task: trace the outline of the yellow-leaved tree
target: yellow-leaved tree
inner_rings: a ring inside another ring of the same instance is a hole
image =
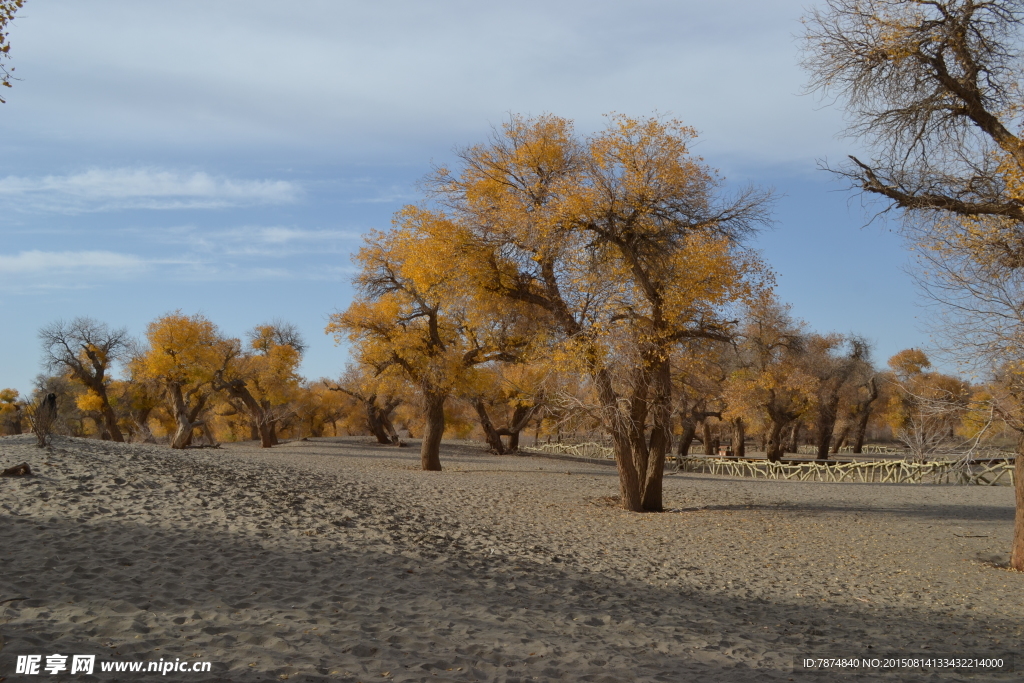
[[[681,430],[676,451],[677,456],[686,457],[699,426],[705,454],[712,454],[711,420],[722,420],[725,405],[724,388],[732,359],[731,349],[713,340],[697,339],[689,340],[674,351],[672,355],[673,399],[675,411],[679,415]],[[733,428],[734,437],[732,443],[735,455],[741,457],[745,456],[745,444],[746,424],[742,416],[736,415],[728,419]]]
[[[294,410],[292,403],[299,398],[301,379],[297,372],[305,345],[294,326],[279,321],[257,326],[248,333],[249,349],[244,349],[238,339],[223,340],[220,346],[222,355],[213,376],[212,385],[214,389],[225,392],[249,418],[259,435],[262,448],[268,448],[277,444],[276,425],[283,417]]]
[[[366,427],[381,445],[398,444],[400,440],[391,419],[393,412],[402,401],[401,383],[395,384],[393,375],[380,376],[385,367],[373,368],[363,365],[348,365],[337,383],[332,385],[331,389],[359,402],[365,415]]]
[[[21,434],[23,428],[22,421],[24,404],[20,399],[20,395],[17,390],[8,388],[0,390],[0,434],[7,435],[12,435]]]
[[[203,426],[202,413],[215,392],[214,383],[217,373],[223,369],[224,359],[229,356],[232,343],[238,340],[224,340],[215,324],[200,314],[189,316],[179,311],[161,317],[148,325],[146,336],[148,347],[132,360],[133,374],[142,379],[154,382],[163,391],[168,408],[174,420],[175,430],[170,439],[171,448],[184,448],[190,444],[194,430]]]
[[[546,318],[554,338],[547,361],[584,374],[592,384],[602,419],[613,440],[623,508],[633,511],[661,511],[663,466],[671,437],[672,397],[670,353],[681,341],[694,338],[729,339],[733,306],[770,286],[770,276],[755,254],[741,248],[741,239],[767,220],[768,194],[752,189],[727,197],[715,172],[688,151],[695,132],[676,121],[612,116],[606,129],[587,138],[575,134],[570,120],[548,115],[530,119],[513,116],[487,143],[460,150],[458,169],[440,169],[429,184],[462,243],[451,262],[469,279],[477,296],[525,305]]]
[[[807,339],[801,325],[792,319],[787,308],[770,297],[765,297],[750,307],[740,334],[736,366],[728,377],[725,394],[728,405],[726,416],[730,419],[741,418],[756,431],[764,436],[767,458],[773,462],[779,461],[784,453],[783,430],[809,413],[814,403],[815,381],[807,372],[803,362]]]
[[[913,460],[922,462],[941,453],[947,453],[966,440],[960,433],[964,418],[968,416],[973,392],[970,386],[959,378],[929,370],[932,363],[921,349],[904,349],[890,358],[888,364],[892,371],[886,378],[892,388],[884,415],[896,438],[907,447]]]
[[[445,402],[473,381],[474,367],[497,360],[512,360],[527,340],[517,334],[508,317],[495,317],[468,296],[454,266],[458,257],[457,228],[441,214],[435,214],[410,206],[397,214],[391,232],[371,232],[355,258],[361,269],[356,281],[360,296],[345,311],[332,315],[327,329],[339,342],[347,337],[355,347],[357,363],[374,369],[379,379],[401,378],[414,384],[421,394],[425,428],[421,446],[421,465],[424,470],[441,470],[439,450],[445,427]]]

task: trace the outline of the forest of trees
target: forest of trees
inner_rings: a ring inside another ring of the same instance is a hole
[[[356,258],[358,295],[348,308],[331,316],[326,332],[352,344],[353,361],[337,379],[306,380],[297,374],[306,343],[295,327],[279,320],[255,326],[241,339],[228,337],[202,315],[166,314],[150,323],[142,340],[90,318],[54,322],[39,331],[45,370],[28,398],[8,388],[0,392],[0,430],[8,434],[29,431],[33,406],[52,393],[57,399],[55,430],[116,441],[164,441],[176,449],[251,438],[270,448],[283,439],[370,433],[382,444],[404,445],[401,437],[421,439],[421,468],[439,471],[441,436],[481,438],[496,453],[515,452],[525,432],[536,439],[607,439],[616,454],[623,507],[632,510],[661,510],[661,476],[668,454],[688,455],[696,440],[707,455],[728,444],[738,456],[757,449],[774,462],[801,449],[823,460],[842,450],[860,454],[867,437],[901,443],[911,458],[925,461],[983,435],[992,439],[1005,433],[991,406],[997,390],[935,372],[923,351],[910,349],[893,356],[884,370],[873,365],[869,343],[856,335],[812,332],[773,296],[772,272],[744,242],[766,220],[771,195],[752,188],[727,196],[714,172],[687,151],[695,132],[672,120],[611,117],[606,130],[586,138],[575,134],[569,120],[546,115],[535,119],[514,117],[487,143],[459,151],[459,169],[440,168],[427,180],[431,202],[400,210],[390,231],[368,233]]]
[[[57,433],[117,441],[160,442],[179,447],[255,439],[268,448],[287,438],[369,434],[386,446],[426,435],[431,417],[422,389],[401,371],[387,372],[361,358],[337,378],[308,381],[295,374],[305,343],[292,325],[276,322],[254,327],[244,341],[223,337],[209,319],[173,313],[153,321],[142,343],[87,317],[53,324],[40,331],[48,371],[38,376],[33,394],[23,397],[15,389],[0,389],[0,434],[29,433],[33,407],[50,392],[58,398]],[[769,301],[745,311],[729,343],[700,341],[681,346],[671,359],[672,400],[668,451],[687,456],[694,447],[707,454],[717,453],[720,445],[767,452],[772,460],[797,451],[824,459],[839,452],[861,453],[866,439],[897,445],[919,461],[964,443],[986,425],[990,387],[932,371],[925,352],[911,348],[893,356],[884,370],[872,365],[866,342],[856,337],[810,333],[779,304]],[[447,437],[480,439],[496,454],[515,452],[525,434],[530,442],[610,438],[600,419],[600,400],[593,382],[561,361],[507,356],[473,365],[446,397],[442,414]]]
[[[177,448],[213,446],[222,442],[254,440],[269,448],[286,439],[347,435],[371,435],[382,445],[398,446],[430,434],[435,386],[447,378],[438,429],[449,438],[476,438],[497,454],[517,452],[520,442],[614,440],[604,422],[598,385],[566,359],[566,350],[546,339],[546,347],[525,354],[526,342],[540,343],[540,331],[516,337],[504,328],[505,351],[495,352],[458,326],[438,333],[448,348],[463,342],[451,358],[434,361],[426,353],[432,323],[418,317],[404,321],[391,346],[358,346],[360,354],[338,378],[307,381],[296,373],[306,344],[293,325],[277,321],[253,327],[242,340],[226,337],[206,317],[175,312],[152,321],[142,341],[87,317],[56,322],[40,330],[46,373],[38,375],[33,393],[23,397],[14,389],[0,389],[0,435],[32,432],[33,409],[52,393],[58,400],[53,432],[117,441],[165,443]],[[872,364],[867,343],[858,337],[810,332],[771,297],[763,297],[729,327],[728,340],[693,338],[673,348],[669,364],[671,394],[665,452],[714,454],[728,444],[739,457],[754,449],[777,461],[787,453],[820,458],[862,451],[865,439],[895,445],[917,460],[945,456],[983,431],[990,440],[1003,434],[991,417],[991,388],[932,371],[925,352],[912,348],[894,355],[883,370]],[[641,426],[650,440],[653,418]],[[619,360],[610,354],[603,361],[612,368]],[[441,466],[437,461],[424,461],[424,469]],[[423,388],[424,377],[437,384]]]

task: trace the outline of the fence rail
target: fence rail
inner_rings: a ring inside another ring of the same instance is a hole
[[[680,471],[757,478],[808,481],[880,483],[925,483],[981,485],[1014,485],[1014,466],[1012,462],[978,463],[969,466],[953,461],[936,461],[924,463],[915,463],[904,460],[885,460],[845,463],[831,462],[775,463],[764,460],[747,460],[703,456],[673,457]],[[598,443],[589,442],[580,444],[552,443],[520,448],[522,451],[568,455],[585,458],[614,459],[614,449]]]

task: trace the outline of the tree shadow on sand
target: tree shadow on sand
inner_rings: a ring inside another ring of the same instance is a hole
[[[743,681],[832,680],[834,671],[794,672],[795,658],[934,654],[938,656],[1002,655],[1016,648],[1024,619],[1013,623],[980,615],[939,613],[909,605],[900,611],[825,603],[769,601],[758,598],[676,590],[608,577],[553,563],[541,564],[513,556],[472,554],[455,544],[415,547],[346,540],[342,529],[321,538],[282,532],[268,538],[99,520],[84,524],[53,518],[49,520],[0,516],[0,547],[7,549],[0,585],[0,600],[15,595],[29,599],[0,604],[0,676],[12,676],[17,654],[97,654],[100,660],[213,659],[214,675],[162,675],[161,680],[302,681],[527,681]],[[969,675],[963,672],[861,672],[848,675],[847,680],[912,680],[993,680],[1013,674]],[[120,680],[113,673],[73,680]]]

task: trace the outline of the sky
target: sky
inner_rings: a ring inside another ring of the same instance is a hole
[[[40,327],[84,315],[142,337],[148,323],[167,312],[202,313],[233,337],[273,318],[296,324],[309,344],[301,371],[309,379],[338,376],[349,356],[323,332],[329,315],[345,308],[352,299],[353,255],[367,229],[386,229],[398,208],[422,200],[418,183],[434,166],[450,162],[457,147],[483,142],[508,116],[550,113],[572,119],[581,134],[602,129],[607,113],[677,117],[700,132],[695,151],[724,176],[727,190],[752,185],[775,190],[774,226],[753,240],[777,275],[777,294],[813,331],[861,334],[873,342],[879,364],[902,348],[928,346],[917,292],[906,270],[909,259],[895,225],[875,220],[860,199],[818,166],[859,150],[856,141],[836,137],[843,127],[843,110],[804,92],[798,35],[804,0],[726,0],[712,3],[687,0],[521,0],[515,3],[444,0],[344,0],[176,2],[28,0],[9,29],[10,61],[18,78],[0,106],[0,375],[0,385],[28,393],[41,368]]]

